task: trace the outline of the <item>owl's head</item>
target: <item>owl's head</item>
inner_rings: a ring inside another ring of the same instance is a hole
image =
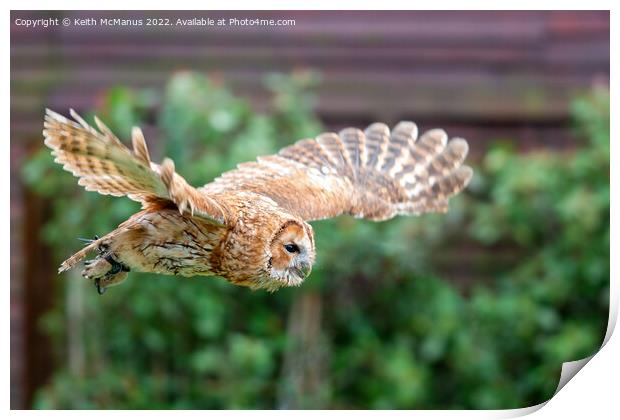
[[[267,269],[270,279],[269,284],[265,285],[268,289],[275,290],[281,287],[300,285],[310,273],[315,259],[314,241],[313,232],[311,226],[303,221],[293,220],[286,220],[275,233],[271,241],[269,248],[269,258],[267,264]]]

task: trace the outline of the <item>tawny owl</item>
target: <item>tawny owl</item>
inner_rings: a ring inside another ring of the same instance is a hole
[[[133,151],[129,149],[96,117],[97,131],[72,110],[73,121],[47,109],[43,133],[46,145],[52,149],[56,161],[79,178],[78,184],[91,191],[118,196],[126,196],[142,204],[142,209],[105,236],[95,238],[84,248],[62,263],[58,272],[69,270],[93,251],[98,255],[86,264],[81,276],[93,280],[99,292],[124,280],[130,270],[183,276],[218,275],[235,284],[274,291],[284,286],[299,286],[309,274],[315,260],[314,229],[306,222],[346,214],[375,221],[382,221],[398,215],[417,215],[429,212],[447,212],[449,198],[462,190],[472,177],[472,169],[462,164],[468,152],[468,143],[459,137],[448,142],[446,133],[440,129],[429,130],[417,140],[417,126],[411,122],[399,122],[391,132],[385,124],[375,122],[363,131],[353,128],[344,129],[338,134],[325,132],[314,139],[301,140],[273,155],[258,157],[256,162],[244,163],[200,188],[191,187],[176,171],[173,161],[165,158],[160,165],[152,163],[141,130],[135,127],[132,132]]]

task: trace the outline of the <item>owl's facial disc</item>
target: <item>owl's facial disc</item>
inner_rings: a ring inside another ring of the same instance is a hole
[[[305,222],[287,221],[279,230],[274,237],[270,249],[271,254],[269,271],[271,280],[277,282],[271,286],[277,287],[290,286],[297,286],[301,284],[306,277],[310,274],[315,257],[314,245],[312,228]]]

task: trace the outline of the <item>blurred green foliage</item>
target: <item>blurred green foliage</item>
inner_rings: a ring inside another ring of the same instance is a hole
[[[584,145],[568,153],[543,149],[521,156],[507,144],[497,143],[475,168],[475,176],[467,192],[452,200],[450,213],[376,223],[344,217],[315,223],[318,256],[313,274],[302,286],[272,294],[232,286],[217,278],[176,278],[131,272],[129,281],[100,297],[89,283],[62,275],[56,280],[57,305],[40,323],[52,338],[57,367],[50,384],[37,393],[35,408],[273,408],[281,406],[282,388],[288,387],[283,360],[292,336],[287,326],[293,301],[308,293],[318,294],[322,302],[320,342],[327,354],[319,379],[322,398],[317,400],[296,390],[299,408],[517,408],[539,403],[553,396],[563,362],[589,356],[600,347],[607,324],[609,273],[609,93],[600,89],[574,102],[574,118]],[[265,114],[253,112],[247,101],[206,77],[191,73],[177,73],[170,81],[164,93],[117,88],[110,90],[97,113],[120,137],[127,139],[132,125],[144,126],[154,160],[172,156],[180,173],[197,186],[242,162],[273,152],[299,138],[315,136],[322,128],[314,116],[312,88],[320,79],[313,73],[268,76],[265,85],[274,100]],[[51,200],[54,212],[41,234],[60,261],[81,246],[71,238],[105,234],[139,208],[138,203],[82,191],[72,176],[53,163],[48,150],[40,150],[24,168],[24,179],[32,189]]]

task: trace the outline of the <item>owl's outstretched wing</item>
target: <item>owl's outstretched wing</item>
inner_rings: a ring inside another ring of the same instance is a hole
[[[166,158],[160,166],[152,162],[141,130],[135,126],[132,132],[133,151],[129,149],[95,116],[95,120],[100,132],[91,126],[71,109],[71,114],[75,121],[69,119],[48,109],[46,112],[43,133],[46,145],[51,148],[56,162],[62,164],[63,168],[79,178],[78,184],[84,186],[87,191],[96,191],[104,195],[127,196],[131,199],[140,202],[146,207],[150,204],[168,201],[177,206],[181,212],[188,210],[195,216],[203,217],[217,223],[226,223],[227,211],[223,205],[203,194],[187,183],[183,177],[176,173],[173,161]]]
[[[324,219],[343,214],[378,221],[389,219],[397,215],[415,215],[430,212],[447,212],[449,198],[464,189],[472,177],[472,168],[462,164],[468,152],[468,143],[458,137],[448,142],[447,134],[441,129],[429,130],[417,140],[417,125],[407,121],[398,123],[391,133],[386,124],[374,123],[363,132],[351,127],[338,133],[324,133],[313,139],[301,140],[274,155],[259,157],[256,162],[243,163],[200,189],[208,195],[228,191],[251,191],[268,196],[288,211],[308,220]]]

